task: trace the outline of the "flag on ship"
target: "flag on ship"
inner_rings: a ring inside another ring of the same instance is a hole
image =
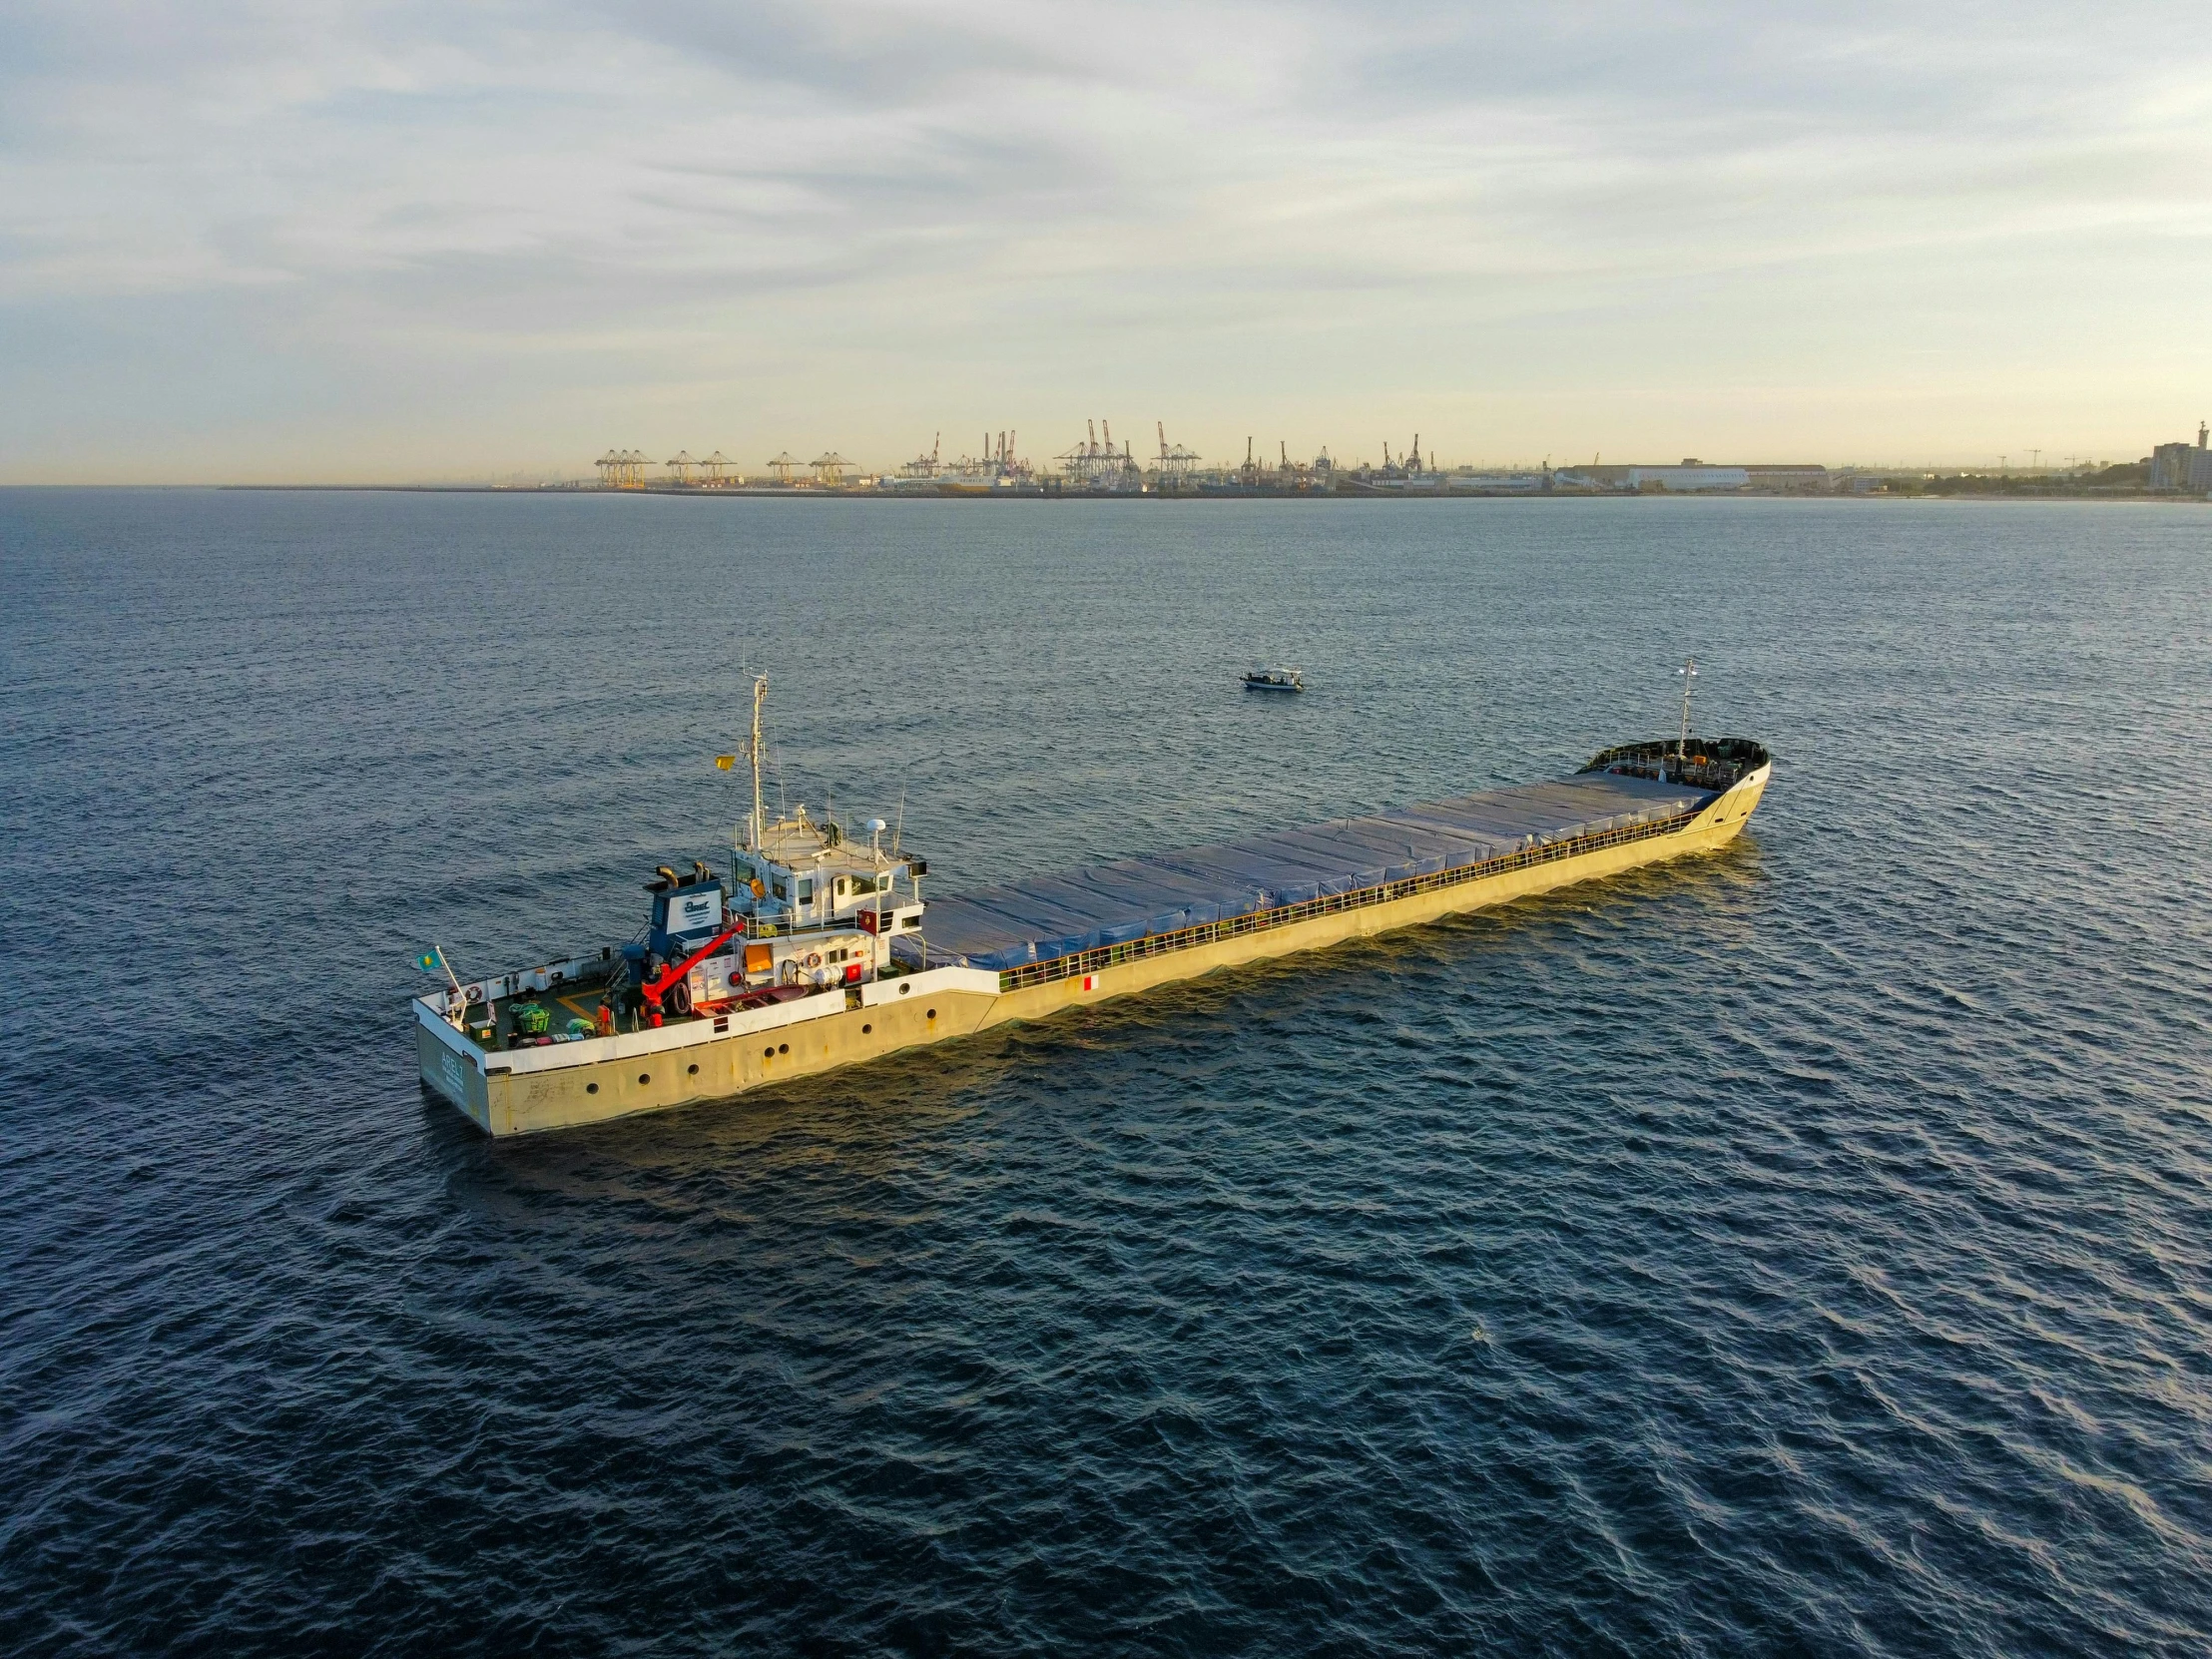
[[[416,959],[416,966],[422,971],[433,973],[444,971],[446,966],[440,949],[434,946]]]

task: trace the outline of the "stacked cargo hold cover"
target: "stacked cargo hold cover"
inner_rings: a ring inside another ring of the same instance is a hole
[[[909,967],[959,965],[1000,971],[1266,910],[1478,864],[1528,848],[1688,815],[1715,799],[1712,792],[1601,772],[1257,835],[1227,844],[1172,851],[930,900],[926,918],[927,964],[914,940],[901,937],[891,948]]]

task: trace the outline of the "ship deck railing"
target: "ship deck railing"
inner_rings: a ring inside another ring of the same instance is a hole
[[[1191,949],[1243,935],[1280,928],[1322,916],[1372,906],[1683,830],[1704,812],[1708,802],[1684,814],[1652,822],[1562,838],[1463,866],[1267,909],[1001,970],[998,983],[1002,994],[1071,977],[1095,973],[1121,963]]]
[[[1752,769],[1737,763],[1726,761],[1675,763],[1671,756],[1658,761],[1629,759],[1610,764],[1598,770],[1610,775],[1630,777],[1646,781],[1676,784],[1717,794],[1723,793],[1747,776]]]

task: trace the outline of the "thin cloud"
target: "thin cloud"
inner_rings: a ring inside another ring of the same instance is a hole
[[[0,80],[0,305],[43,332],[36,352],[0,343],[14,475],[53,476],[128,377],[140,456],[210,417],[201,381],[167,378],[117,307],[174,304],[320,422],[284,422],[285,467],[413,465],[383,434],[415,387],[461,361],[480,388],[466,436],[426,416],[422,440],[496,470],[611,440],[635,420],[747,423],[773,402],[842,426],[839,447],[900,455],[946,401],[1048,419],[1038,403],[1134,392],[1241,432],[1236,406],[1283,395],[1269,339],[1316,349],[1302,403],[1370,425],[1386,406],[1441,419],[1558,421],[1554,388],[1617,368],[1625,388],[1691,337],[1711,361],[1713,394],[1685,387],[1685,410],[1708,411],[1747,381],[1815,385],[1823,352],[1856,384],[1871,337],[1919,335],[1955,327],[1989,262],[2013,262],[2012,314],[1970,326],[2128,351],[2122,319],[2162,291],[2203,340],[2206,303],[2182,277],[2212,231],[2212,44],[2177,38],[2165,8],[1753,6],[1160,7],[925,5],[239,5],[19,6]],[[2114,366],[2132,396],[2174,395],[2212,360],[2172,333]],[[1991,346],[1977,369],[1989,410],[2017,406],[2020,362]],[[50,375],[57,329],[88,364],[74,391]],[[269,455],[268,434],[230,402],[240,454]]]

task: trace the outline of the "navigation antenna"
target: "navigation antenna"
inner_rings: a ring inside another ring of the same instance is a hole
[[[1695,680],[1698,672],[1694,655],[1686,660],[1685,666],[1676,672],[1682,683],[1682,705],[1681,728],[1677,757],[1678,775],[1686,765],[1686,748],[1690,723],[1691,703]]]

